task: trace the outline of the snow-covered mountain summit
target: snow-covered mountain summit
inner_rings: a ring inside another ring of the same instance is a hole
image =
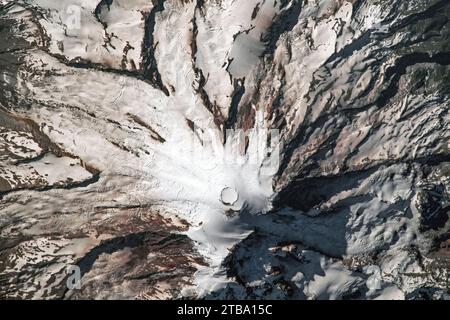
[[[290,299],[440,299],[449,297],[450,243],[450,4],[448,0],[196,0],[0,0],[0,298],[97,298],[156,299],[185,298]],[[73,268],[78,269],[82,287],[68,286]]]

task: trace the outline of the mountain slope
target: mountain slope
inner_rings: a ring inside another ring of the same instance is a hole
[[[450,184],[450,46],[450,2],[443,0],[388,1],[340,0],[207,0],[203,1],[155,0],[50,1],[46,0],[0,1],[0,224],[0,298],[132,298],[343,299],[448,299]],[[72,264],[81,268],[81,289],[66,287],[67,271]]]

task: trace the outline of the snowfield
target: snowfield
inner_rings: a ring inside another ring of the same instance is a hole
[[[450,4],[445,0],[396,1],[334,0],[211,0],[199,1],[159,0],[65,0],[2,0],[0,10],[0,298],[65,299],[175,299],[180,298],[249,299],[448,299],[450,208],[450,50]],[[70,266],[80,269],[81,288],[67,287]]]

